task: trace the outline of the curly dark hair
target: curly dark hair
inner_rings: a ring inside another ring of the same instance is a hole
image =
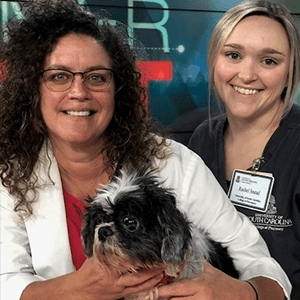
[[[140,83],[141,75],[136,65],[137,54],[128,43],[129,36],[123,24],[115,26],[110,25],[106,17],[102,17],[85,10],[76,2],[72,0],[59,1],[55,0],[34,0],[22,5],[22,9],[25,13],[25,18],[20,20],[14,19],[9,21],[4,32],[6,37],[0,44],[0,57],[8,64],[4,80],[0,86],[0,176],[2,183],[16,199],[15,211],[22,210],[32,215],[32,203],[36,197],[31,198],[27,196],[29,191],[36,193],[38,179],[34,171],[42,147],[48,139],[48,132],[40,108],[40,95],[39,84],[46,57],[52,52],[59,39],[69,34],[81,34],[93,37],[104,47],[112,62],[112,67],[118,75],[114,77],[116,89],[115,100],[115,112],[105,134],[105,145],[103,150],[107,157],[106,166],[108,171],[114,169],[114,175],[118,175],[121,168],[125,166],[130,170],[151,166],[154,157],[162,158],[167,155],[163,150],[166,143],[165,135],[159,126],[149,118],[145,104],[145,89]]]

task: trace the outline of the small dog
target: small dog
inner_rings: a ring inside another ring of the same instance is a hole
[[[166,266],[164,284],[186,278],[193,278],[199,276],[203,270],[203,259],[205,259],[215,267],[235,278],[239,278],[239,273],[235,268],[232,259],[229,255],[226,247],[211,239],[203,229],[196,228],[176,206],[175,197],[171,190],[164,187],[153,171],[141,170],[133,174],[123,171],[120,177],[116,178],[102,190],[98,191],[94,199],[89,199],[90,205],[84,218],[82,233],[83,246],[85,254],[89,257],[95,255],[101,264],[107,267],[108,271],[114,269],[122,274],[139,271],[140,269],[151,268],[155,266]],[[148,292],[130,296],[125,299],[157,299],[157,287]]]

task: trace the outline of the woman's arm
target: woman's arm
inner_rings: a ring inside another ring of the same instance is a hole
[[[252,285],[256,291],[258,296],[257,298],[261,300],[284,299],[286,299],[282,289],[277,282],[271,279],[264,277],[256,277],[248,280]]]

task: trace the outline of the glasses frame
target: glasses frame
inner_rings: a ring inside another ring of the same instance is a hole
[[[93,69],[83,72],[74,72],[64,69],[58,69],[54,68],[46,69],[41,72],[41,76],[45,84],[48,89],[54,92],[63,92],[68,90],[71,88],[74,81],[76,75],[81,75],[81,80],[86,88],[89,90],[97,92],[104,91],[108,90],[110,88],[111,84],[115,79],[116,71],[112,69],[103,67],[98,68]],[[57,91],[50,88],[48,86],[44,77],[44,73],[48,71],[61,71],[66,72],[72,74],[72,80],[69,87],[65,89]],[[87,85],[86,84],[84,77],[84,75],[90,72],[96,71],[98,70],[107,70],[111,72],[112,76],[112,78],[107,88],[103,89],[104,90],[99,90],[91,88]]]

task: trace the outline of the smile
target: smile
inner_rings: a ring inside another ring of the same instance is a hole
[[[65,111],[66,114],[74,116],[83,117],[89,116],[93,113],[90,111]]]
[[[256,89],[246,89],[235,86],[233,86],[234,90],[242,94],[249,95],[253,95],[258,93],[260,91]]]

